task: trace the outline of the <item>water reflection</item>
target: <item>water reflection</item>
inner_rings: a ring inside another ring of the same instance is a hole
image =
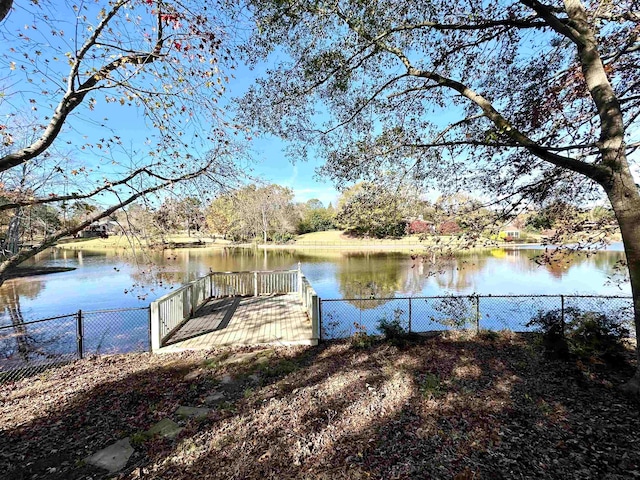
[[[43,288],[43,283],[38,281],[28,282],[14,280],[7,283],[6,287],[0,288],[0,300],[2,307],[2,322],[0,326],[7,327],[0,330],[0,352],[4,358],[18,358],[24,361],[30,360],[37,354],[44,343],[42,339],[36,339],[34,334],[28,332],[26,322],[21,305],[21,299],[33,299],[37,297]]]
[[[83,310],[143,306],[176,286],[212,271],[272,270],[297,268],[298,261],[321,298],[377,299],[386,297],[452,294],[557,294],[586,293],[615,294],[628,293],[628,286],[621,290],[614,285],[606,285],[607,279],[616,273],[615,263],[623,259],[623,251],[610,251],[589,255],[559,256],[541,265],[535,261],[545,250],[513,248],[478,250],[459,253],[454,256],[423,252],[402,253],[394,252],[346,252],[337,250],[187,249],[133,255],[107,249],[98,251],[56,249],[41,253],[28,263],[35,264],[78,267],[75,271],[7,281],[0,289],[1,310],[0,325],[19,325],[24,321]],[[360,307],[365,304],[376,306],[371,302],[356,302]]]

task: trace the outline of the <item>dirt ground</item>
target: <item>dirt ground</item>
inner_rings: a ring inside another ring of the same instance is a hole
[[[620,393],[616,386],[633,373],[630,365],[611,369],[599,364],[552,361],[544,357],[534,339],[512,335],[477,337],[450,336],[416,340],[400,347],[381,342],[356,346],[348,342],[328,343],[316,347],[274,348],[249,357],[247,361],[230,361],[251,348],[162,355],[136,354],[88,358],[0,388],[0,470],[6,479],[95,479],[99,478],[200,479],[409,479],[413,478],[472,479],[552,478],[565,479],[624,479],[640,477],[640,404]],[[217,399],[204,419],[177,420],[185,427],[174,441],[140,434],[162,418],[174,418],[178,405],[204,406],[214,393]],[[129,435],[135,451],[124,470],[113,474],[85,464],[86,456]]]

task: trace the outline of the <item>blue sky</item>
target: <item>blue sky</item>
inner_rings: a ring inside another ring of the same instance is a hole
[[[115,135],[121,136],[125,150],[145,150],[144,145],[146,138],[156,133],[140,110],[133,107],[123,107],[116,103],[106,104],[100,96],[96,96],[98,102],[90,112],[86,104],[78,108],[70,118],[54,145],[62,151],[70,152],[77,165],[93,165],[102,164],[101,171],[106,173],[110,163],[99,151],[91,152],[79,147],[86,143],[97,144],[103,138]],[[313,160],[292,164],[284,152],[286,145],[275,137],[257,137],[251,141],[251,174],[269,183],[275,183],[291,188],[294,192],[296,201],[304,202],[312,198],[319,198],[323,203],[336,202],[338,193],[329,182],[324,182],[315,176],[315,170],[321,163]],[[5,69],[0,75],[0,87],[3,94],[0,98],[0,124],[7,122],[8,115],[18,113],[28,119],[36,118],[41,121],[52,112],[49,102],[43,99],[24,80],[19,68]],[[61,40],[51,37],[45,23],[24,9],[27,5],[16,5],[13,11],[0,27],[8,32],[14,33],[20,31],[31,37],[34,50],[42,50],[44,59],[47,55],[53,56],[47,46],[50,41],[55,45]],[[258,76],[263,72],[267,65],[262,65],[254,71],[240,64],[228,85],[223,103],[243,94]],[[75,20],[73,11],[64,2],[56,12],[57,17],[67,29],[71,29]],[[47,69],[61,67],[58,71],[59,79],[68,71],[68,65],[59,63],[47,65]],[[0,65],[8,66],[11,59],[5,55]],[[123,163],[127,163],[127,156],[114,152]],[[198,153],[194,148],[194,154],[203,153],[207,149],[206,144]],[[29,98],[37,98],[37,104],[29,104]],[[55,98],[56,103],[62,95],[61,91]],[[105,123],[113,132],[100,126]]]
[[[286,143],[274,136],[266,135],[252,140],[252,156],[254,160],[255,174],[267,181],[291,188],[294,192],[296,201],[303,202],[315,198],[321,200],[326,207],[330,202],[336,205],[339,194],[330,182],[319,178],[315,174],[315,170],[323,164],[319,159],[311,159],[307,161],[298,161],[294,163],[285,155]],[[229,97],[237,97],[246,92],[249,87],[264,71],[268,67],[266,63],[253,70],[241,65],[235,74],[236,78],[231,81],[229,88]]]
[[[322,163],[312,158],[306,162],[299,161],[293,165],[285,153],[286,145],[279,139],[272,137],[259,137],[252,141],[251,150],[253,159],[251,175],[262,178],[266,182],[279,184],[290,188],[294,191],[296,201],[303,202],[312,198],[318,198],[326,205],[330,202],[336,203],[338,193],[330,182],[317,178],[314,172]],[[154,133],[141,111],[131,107],[122,107],[116,104],[107,104],[99,101],[95,109],[91,112],[85,106],[70,120],[65,130],[56,143],[62,147],[71,149],[86,142],[95,143],[101,138],[110,135],[105,129],[91,122],[100,124],[105,116],[110,120],[105,123],[113,129],[115,134],[122,136],[126,147],[134,150],[142,147],[147,136]],[[227,102],[233,97],[241,96],[269,65],[263,64],[253,71],[240,65],[227,87]],[[0,95],[0,119],[9,112],[28,111],[33,107],[28,101],[30,93],[23,95],[17,93],[6,100]],[[22,29],[34,21],[34,17],[25,13],[24,8],[16,3],[14,10],[0,28],[14,32]],[[10,91],[21,78],[19,70],[11,71],[5,69],[0,74],[0,83],[1,93]],[[48,37],[46,29],[40,28],[36,34],[32,29],[27,32],[37,38],[33,46],[47,52],[46,42],[53,41]],[[79,164],[96,163],[100,160],[97,155],[92,158],[90,153],[76,149],[73,154]],[[73,25],[73,11],[68,18],[61,7],[58,18],[69,25]],[[37,113],[41,117],[51,112],[44,101],[38,103],[39,109]],[[7,65],[7,59],[0,57],[0,67]],[[30,90],[29,85],[18,85],[18,89]],[[432,192],[428,199],[434,200],[438,193]],[[52,6],[57,7],[56,0],[52,0]],[[631,138],[637,140],[637,131]],[[109,162],[103,162],[106,169]],[[0,53],[7,52],[5,47]],[[70,146],[66,147],[68,141]]]

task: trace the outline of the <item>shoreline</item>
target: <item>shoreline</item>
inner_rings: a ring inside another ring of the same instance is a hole
[[[168,242],[162,245],[149,246],[138,244],[132,249],[131,245],[107,244],[95,244],[87,245],[83,242],[68,242],[70,243],[57,244],[51,247],[66,250],[94,250],[98,251],[110,249],[119,250],[135,250],[154,251],[192,249],[240,249],[263,250],[325,250],[348,251],[394,251],[409,252],[417,250],[423,250],[431,248],[446,251],[461,252],[475,250],[500,249],[524,249],[528,248],[543,249],[547,248],[554,249],[559,247],[552,245],[543,245],[539,243],[506,243],[482,244],[470,246],[448,245],[439,245],[435,243],[421,243],[395,244],[391,243],[369,244],[295,244],[264,244],[244,243],[240,244],[208,242]],[[625,251],[616,249],[604,248],[590,251]],[[588,251],[579,249],[575,251]]]
[[[6,272],[4,276],[5,280],[20,278],[24,277],[44,275],[55,273],[59,273],[73,271],[77,269],[77,267],[34,266],[29,266],[17,267]]]
[[[130,238],[123,236],[113,236],[106,239],[70,239],[57,244],[53,248],[73,250],[103,250],[107,249],[136,251],[156,251],[182,249],[222,249],[231,248],[259,250],[332,250],[355,251],[411,251],[427,249],[445,251],[465,251],[483,249],[490,249],[559,248],[554,245],[544,245],[539,242],[499,242],[487,239],[483,239],[470,246],[456,238],[448,237],[431,237],[422,242],[407,237],[406,241],[389,239],[383,240],[362,240],[310,241],[306,239],[283,244],[273,243],[233,243],[227,240],[217,239],[210,237],[198,238],[178,237],[174,240],[170,240],[149,244],[136,238]],[[612,240],[608,246],[599,250],[624,250],[616,247],[610,248],[619,241]]]

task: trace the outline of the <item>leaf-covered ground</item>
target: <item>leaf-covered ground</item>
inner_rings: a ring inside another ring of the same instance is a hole
[[[611,479],[640,477],[640,404],[618,392],[616,386],[630,374],[629,366],[612,370],[596,364],[566,363],[546,359],[533,339],[506,335],[495,338],[434,337],[399,348],[382,342],[363,349],[344,343],[331,343],[317,347],[277,348],[238,364],[224,361],[238,349],[163,355],[136,354],[86,359],[0,388],[0,468],[2,478],[31,478],[284,479],[291,478],[320,479],[411,478],[476,479],[514,478]],[[186,427],[174,441],[139,435],[163,417],[173,418],[178,405],[200,406],[214,392],[225,394],[205,419],[182,421]],[[82,458],[128,435],[133,439],[135,452],[123,472],[113,475],[84,464]]]

